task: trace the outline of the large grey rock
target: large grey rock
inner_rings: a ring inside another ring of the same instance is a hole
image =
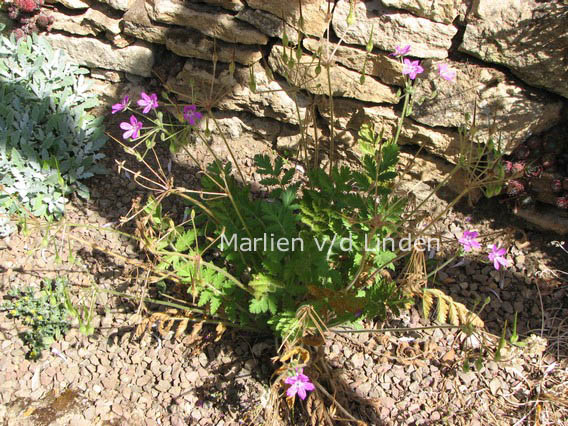
[[[53,17],[54,21],[52,25],[51,29],[55,31],[61,31],[72,34],[86,36],[95,36],[101,32],[99,28],[83,24],[84,14],[78,15],[68,15],[58,11],[57,9],[47,10],[46,14]]]
[[[240,0],[189,0],[193,2],[198,2],[210,4],[214,6],[219,6],[226,9],[234,11],[239,11],[245,7],[244,1]]]
[[[230,139],[231,143],[241,138],[251,138],[261,140],[267,149],[272,146],[281,134],[289,133],[292,126],[288,126],[278,121],[266,117],[260,118],[246,112],[238,112],[214,111],[214,115],[218,125],[213,125],[210,121],[208,126],[212,134],[213,140],[221,143],[221,146],[225,144],[217,137],[222,133],[225,138]],[[252,157],[258,153],[250,143],[245,142],[241,142],[240,147],[246,147]],[[198,124],[200,130],[205,130],[207,126],[206,118]],[[241,150],[238,154],[242,154]],[[219,154],[224,154],[220,151]]]
[[[245,8],[236,15],[237,18],[252,25],[268,36],[282,38],[284,33],[284,26],[290,43],[297,44],[298,37],[298,33],[294,27],[287,23],[286,23],[280,18],[270,13],[255,9]]]
[[[459,49],[483,60],[503,65],[512,70],[514,74],[531,85],[544,88],[568,98],[568,4],[555,1],[543,2],[532,0],[476,0],[471,14],[469,15],[463,41]]]
[[[147,11],[151,19],[158,22],[169,24],[174,24],[195,29],[206,35],[228,42],[244,44],[258,44],[263,45],[268,42],[268,37],[250,25],[239,20],[229,13],[223,13],[219,9],[204,5],[184,2],[180,0],[149,0],[146,4]]]
[[[149,45],[142,42],[139,42],[124,48],[120,49],[115,48],[111,45],[97,39],[86,37],[72,37],[59,34],[49,34],[45,36],[54,48],[60,48],[66,51],[71,58],[77,63],[89,67],[100,68],[117,71],[122,71],[140,76],[149,77],[154,63],[154,51]]]
[[[496,138],[501,137],[502,145],[507,153],[532,134],[539,133],[553,126],[559,121],[562,108],[561,102],[536,90],[520,86],[500,71],[476,65],[445,61],[458,72],[454,82],[447,82],[438,76],[437,61],[427,60],[422,63],[426,71],[415,82],[415,101],[425,97],[424,102],[415,104],[411,116],[417,121],[428,126],[457,127],[465,124],[465,113],[473,115],[475,106],[477,107],[477,117],[478,137],[487,140],[491,134]]]
[[[303,17],[304,25],[302,31],[303,33],[319,37],[323,35],[327,28],[328,22],[328,9],[331,11],[333,4],[327,0],[302,0],[302,5],[301,16]],[[287,1],[279,0],[247,0],[248,7],[265,11],[284,19],[288,23],[297,29],[300,16],[300,9],[298,0]]]
[[[130,7],[134,0],[97,0],[108,5],[112,8],[117,10],[124,11],[128,11]]]
[[[110,36],[117,35],[121,33],[120,23],[121,19],[114,16],[110,10],[99,5],[94,5],[90,8],[85,13],[77,15],[73,14],[64,14],[56,9],[48,10],[46,13],[54,18],[52,29],[66,32],[77,35],[96,35],[102,32],[108,32]]]
[[[360,83],[360,74],[336,64],[330,70],[332,96],[347,97],[375,103],[398,103],[398,98],[394,89],[368,76],[363,84]],[[283,56],[285,49],[280,45],[274,45],[269,57],[269,64],[272,69],[279,74],[286,77],[289,82],[295,86],[302,88],[314,94],[321,95],[329,94],[327,73],[323,67],[318,75],[315,70],[316,58],[304,53],[299,63],[291,71]],[[291,51],[295,61],[295,49]],[[289,50],[286,55],[290,56]]]
[[[400,9],[407,10],[416,15],[422,17],[438,22],[449,24],[452,23],[459,14],[464,4],[466,3],[465,0],[380,0],[385,6]]]
[[[219,61],[229,63],[233,61],[246,65],[249,65],[259,61],[262,57],[262,53],[258,47],[247,45],[241,45],[219,41],[216,42],[212,39],[194,31],[180,28],[178,29],[170,29],[166,34],[166,47],[177,55],[187,57],[192,57],[200,59],[209,60],[216,54]]]
[[[407,172],[403,177],[413,179],[414,181],[428,184],[432,190],[451,176],[447,182],[437,193],[439,195],[448,190],[456,194],[461,194],[466,193],[467,189],[471,188],[471,184],[466,173],[462,170],[456,170],[456,166],[447,162],[442,158],[423,151],[417,154],[401,152],[400,156],[399,169]],[[481,198],[482,194],[480,190],[475,188],[467,193],[463,198],[474,204]]]
[[[382,106],[369,106],[353,100],[338,98],[334,100],[334,127],[339,130],[349,130],[356,134],[364,123],[372,123],[378,132],[383,131],[385,139],[394,136],[399,119],[392,107]],[[399,144],[409,144],[421,146],[429,152],[445,158],[452,163],[457,163],[460,153],[459,132],[449,129],[433,129],[419,124],[410,119],[406,119],[399,137]],[[330,124],[329,100],[323,97],[318,97],[316,103],[319,113]]]
[[[394,51],[396,46],[410,44],[412,48],[410,55],[423,58],[444,58],[448,56],[448,50],[457,31],[455,26],[435,22],[393,9],[386,8],[377,1],[366,3],[360,1],[356,3],[355,12],[355,23],[348,27],[347,20],[350,9],[350,0],[339,0],[335,8],[333,16],[333,28],[338,36],[343,38],[347,43],[352,44],[366,45],[373,29],[373,42],[376,47],[388,51]]]
[[[303,43],[305,48],[314,53],[321,51],[324,57],[328,57],[334,52],[332,59],[341,64],[356,71],[362,72],[365,65],[365,74],[377,77],[386,84],[404,86],[404,79],[402,75],[402,66],[401,62],[388,56],[387,54],[368,53],[364,50],[359,49],[342,45],[338,46],[333,43],[328,43],[326,39],[316,40],[309,38],[304,38]]]
[[[153,43],[160,44],[166,44],[166,34],[173,29],[171,26],[162,25],[153,23],[148,25],[124,19],[123,24],[123,33],[128,36]]]
[[[153,43],[162,44],[166,44],[166,34],[172,27],[152,22],[146,9],[145,4],[145,0],[133,0],[129,9],[123,16],[123,30],[126,35]]]
[[[58,3],[68,8],[69,9],[86,9],[90,7],[89,3],[86,2],[82,0],[47,0],[46,3]]]
[[[205,104],[209,103],[217,109],[228,111],[247,111],[258,117],[269,117],[286,123],[295,124],[299,123],[298,113],[295,100],[297,100],[300,118],[304,118],[309,101],[305,95],[293,89],[283,81],[272,81],[259,63],[255,64],[252,69],[255,77],[256,87],[256,93],[249,88],[250,77],[248,68],[237,65],[233,77],[226,65],[218,64],[215,75],[211,63],[197,60],[188,60],[183,69],[175,78],[170,79],[169,85],[190,100],[193,92],[193,97]],[[212,101],[210,89],[213,81]],[[193,87],[189,83],[193,81]]]
[[[84,15],[84,25],[93,26],[91,27],[98,28],[101,32],[105,31],[113,35],[117,35],[121,33],[120,22],[121,24],[121,18],[117,16],[117,13],[107,7],[102,7],[102,5],[92,5]]]

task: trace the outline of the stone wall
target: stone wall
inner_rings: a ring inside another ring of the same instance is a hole
[[[411,55],[421,59],[426,72],[416,83],[417,99],[438,92],[436,97],[414,108],[402,136],[402,143],[422,145],[431,154],[428,161],[435,167],[441,162],[456,162],[458,150],[458,127],[464,123],[464,114],[476,112],[481,136],[499,135],[509,152],[532,135],[542,134],[565,121],[568,90],[568,1],[506,0],[355,0],[355,24],[347,25],[350,0],[302,0],[301,14],[307,38],[302,40],[302,63],[310,63],[318,49],[337,49],[332,73],[335,102],[335,126],[338,137],[350,144],[361,122],[370,118],[390,133],[396,122],[397,90],[402,84],[400,63],[387,55],[398,45],[412,44]],[[156,72],[172,88],[189,96],[190,81],[198,100],[205,102],[210,98],[210,83],[215,71],[214,99],[209,99],[225,117],[232,137],[254,132],[274,144],[288,146],[298,140],[298,121],[315,115],[319,123],[329,123],[330,115],[323,96],[328,90],[323,72],[307,82],[292,78],[292,87],[284,77],[287,67],[281,58],[284,27],[290,43],[297,44],[298,35],[295,29],[301,10],[296,0],[47,0],[54,2],[44,6],[55,19],[49,38],[54,46],[63,48],[80,63],[90,68],[94,77],[118,81],[130,75],[149,77]],[[455,82],[447,82],[435,76],[438,63],[446,63],[459,72]],[[365,47],[372,33],[374,48],[367,61],[365,83],[360,85],[359,77],[365,63]],[[250,70],[254,73],[258,90],[285,90],[261,94],[249,90]],[[326,44],[327,34],[332,41],[343,40],[340,46]],[[212,62],[214,51],[218,62],[214,68]],[[231,62],[235,63],[234,74],[228,69]]]

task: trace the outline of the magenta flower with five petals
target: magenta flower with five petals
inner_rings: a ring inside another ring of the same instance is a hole
[[[403,46],[396,46],[394,52],[389,55],[395,57],[400,56],[404,56],[408,54],[411,48],[411,46],[410,45],[407,45]]]
[[[143,123],[137,119],[134,115],[131,115],[129,121],[129,122],[120,122],[120,128],[125,131],[122,136],[124,140],[131,138],[135,139],[139,137],[139,133],[143,125]]]
[[[452,81],[455,79],[456,75],[456,71],[452,69],[450,69],[448,65],[441,63],[443,64],[438,64],[438,68],[439,74],[442,78],[448,81]]]
[[[120,103],[113,104],[111,114],[115,114],[126,109],[128,107],[129,101],[129,97],[127,94],[122,100]]]
[[[287,389],[287,397],[294,397],[296,394],[303,400],[307,397],[307,392],[315,390],[315,386],[311,383],[309,377],[301,373],[304,370],[296,371],[296,375],[286,378],[285,383],[291,386]]]
[[[474,249],[477,249],[481,247],[480,243],[477,240],[478,235],[479,235],[477,231],[469,231],[465,230],[463,236],[459,238],[459,242],[463,247],[466,252],[470,252]]]
[[[403,67],[402,74],[404,75],[408,75],[411,80],[414,80],[418,74],[422,73],[424,70],[422,66],[420,65],[420,61],[418,60],[412,61],[406,58],[405,58],[403,63]]]
[[[496,270],[499,270],[501,266],[505,267],[509,267],[509,261],[504,257],[506,253],[506,249],[499,247],[495,245],[490,246],[491,251],[488,256],[489,260],[492,261],[494,266]]]
[[[143,111],[141,111],[145,114],[149,112],[149,111],[158,107],[158,101],[157,94],[153,92],[150,96],[144,92],[141,93],[141,99],[136,103],[141,107],[143,107]]]
[[[197,107],[194,105],[186,105],[188,106],[184,106],[183,113],[184,118],[192,125],[196,125],[197,122],[202,118],[202,114],[201,113],[197,111]]]

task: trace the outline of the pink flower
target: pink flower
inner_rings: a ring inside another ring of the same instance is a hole
[[[405,58],[403,63],[403,67],[402,74],[405,75],[409,75],[410,80],[414,80],[418,74],[422,73],[424,70],[422,66],[420,65],[419,60],[411,61],[409,59]]]
[[[492,261],[496,270],[499,270],[501,266],[505,267],[509,267],[509,262],[504,256],[506,253],[506,249],[500,248],[495,245],[490,246],[491,250],[488,256],[489,260]]]
[[[129,101],[129,97],[127,94],[122,100],[120,103],[113,104],[112,106],[112,110],[111,114],[115,114],[126,109],[128,107]]]
[[[404,56],[408,54],[411,49],[411,47],[410,45],[406,45],[404,46],[396,46],[395,48],[395,52],[394,52],[389,55],[395,57],[398,56]]]
[[[448,65],[441,63],[443,64],[438,64],[438,69],[440,76],[444,79],[448,81],[452,81],[455,79],[456,75],[456,71],[452,69],[450,69]]]
[[[131,138],[135,139],[139,137],[139,133],[143,125],[143,123],[137,119],[134,115],[130,115],[130,122],[120,122],[120,128],[125,131],[122,136],[124,140]]]
[[[474,249],[477,249],[481,247],[480,243],[477,240],[478,235],[479,235],[477,231],[469,231],[465,230],[463,236],[459,238],[459,242],[463,247],[466,252],[470,252]]]
[[[284,382],[290,386],[287,391],[287,397],[293,397],[297,394],[303,401],[307,395],[307,391],[311,391],[315,390],[315,386],[311,383],[309,377],[303,374],[301,369],[299,373],[296,369],[296,375],[287,378]]]
[[[197,111],[197,107],[194,105],[187,105],[189,106],[184,106],[183,113],[184,118],[192,125],[194,125],[202,118],[202,114],[201,113]]]
[[[158,107],[158,103],[157,94],[152,92],[151,96],[143,92],[141,94],[141,99],[136,103],[141,107],[143,107],[143,111],[141,111],[145,114],[147,113],[152,109],[154,109]]]

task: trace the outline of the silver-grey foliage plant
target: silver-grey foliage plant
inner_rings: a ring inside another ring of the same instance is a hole
[[[99,152],[107,140],[101,118],[94,118],[87,111],[99,104],[96,95],[88,91],[89,86],[84,76],[88,71],[71,63],[63,51],[52,49],[45,38],[35,35],[17,40],[0,34],[0,208],[12,214],[17,213],[23,206],[37,216],[50,219],[61,217],[68,197],[73,192],[86,199],[89,195],[88,189],[81,181],[105,170],[97,161],[105,156]]]

